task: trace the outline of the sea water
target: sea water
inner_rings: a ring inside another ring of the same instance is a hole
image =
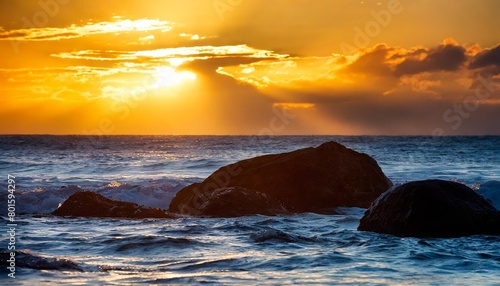
[[[335,284],[479,284],[500,285],[500,236],[476,236],[448,239],[401,238],[390,235],[356,231],[364,210],[359,208],[339,208],[340,215],[326,215],[307,213],[285,216],[248,216],[236,218],[122,219],[82,218],[62,218],[43,215],[53,211],[72,194],[80,190],[92,190],[113,199],[134,202],[153,207],[166,208],[176,192],[189,184],[200,181],[222,166],[254,156],[292,151],[300,148],[317,146],[328,141],[335,141],[357,151],[369,154],[377,161],[387,176],[396,184],[414,180],[435,178],[461,182],[478,191],[500,208],[500,136],[473,137],[293,136],[47,136],[0,136],[0,210],[5,231],[9,222],[7,214],[8,175],[14,176],[16,185],[16,249],[18,253],[15,279],[9,277],[5,265],[0,272],[0,284],[12,283],[21,285],[88,284],[122,285],[141,284]],[[7,253],[8,233],[2,230],[1,250]]]

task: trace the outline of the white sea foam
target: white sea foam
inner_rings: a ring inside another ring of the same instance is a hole
[[[482,184],[480,184],[479,189],[478,187],[477,192],[484,196],[487,200],[491,202],[493,206],[500,210],[500,181],[489,181]]]
[[[136,203],[150,207],[167,209],[176,192],[188,184],[188,181],[170,179],[172,180],[153,180],[137,184],[120,183],[116,181],[111,182],[95,189],[84,188],[80,186],[74,185],[50,188],[44,188],[38,187],[31,190],[19,190],[17,193],[16,210],[18,214],[26,213],[31,214],[39,213],[40,214],[50,213],[57,209],[67,198],[78,191],[89,190],[94,191],[110,199]],[[6,209],[0,209],[0,215],[6,215]],[[0,204],[5,205],[4,198],[0,198]]]

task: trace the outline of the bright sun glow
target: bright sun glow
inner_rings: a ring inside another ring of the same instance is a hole
[[[272,123],[289,113],[294,119],[275,135],[307,134],[384,135],[446,135],[499,134],[500,93],[500,42],[492,34],[492,27],[500,26],[500,0],[465,1],[444,0],[438,1],[372,1],[316,0],[313,6],[307,1],[277,1],[195,0],[171,1],[107,0],[97,10],[93,1],[31,0],[3,1],[9,9],[0,9],[0,134],[87,134],[86,130],[98,130],[100,119],[112,119],[116,126],[109,134],[226,134],[259,134]]]
[[[192,81],[196,79],[196,75],[194,73],[187,71],[177,71],[173,68],[169,67],[161,67],[156,69],[155,78],[155,82],[151,86],[152,88],[156,88],[172,86],[180,84],[186,81]]]

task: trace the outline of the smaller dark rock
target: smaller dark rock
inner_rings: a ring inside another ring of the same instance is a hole
[[[220,217],[236,217],[240,216],[261,214],[262,215],[275,215],[278,213],[286,213],[285,209],[279,206],[279,203],[273,200],[266,194],[252,190],[240,187],[228,187],[224,188],[220,188],[213,191],[205,201],[195,210],[197,215],[201,216]]]
[[[94,192],[88,191],[81,191],[72,195],[58,208],[51,214],[58,216],[98,217],[134,218],[170,218],[173,217],[160,209],[150,208],[130,202],[125,202],[112,200]]]
[[[437,180],[428,180],[411,182],[391,188],[376,200],[365,213],[359,224],[358,230],[392,234],[404,237],[456,237],[480,234],[500,234],[500,212],[481,196],[467,186],[456,182]]]

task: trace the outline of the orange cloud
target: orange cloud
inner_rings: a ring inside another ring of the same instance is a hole
[[[269,50],[256,49],[245,45],[230,45],[226,46],[203,46],[183,47],[169,48],[150,50],[135,51],[97,50],[82,50],[78,51],[53,54],[51,56],[64,59],[92,60],[97,61],[134,61],[145,62],[143,61],[170,62],[172,65],[177,66],[187,61],[204,60],[212,58],[241,57],[265,59],[277,59],[286,57],[289,55],[282,55]]]
[[[239,81],[247,83],[261,89],[273,87],[313,90],[323,89],[332,91],[348,87],[358,89],[364,85],[373,89],[384,89],[381,93],[390,94],[402,86],[410,86],[413,91],[436,95],[440,86],[456,85],[456,89],[468,89],[462,84],[475,75],[475,71],[468,69],[469,64],[472,68],[479,67],[500,67],[497,54],[500,50],[500,46],[490,49],[480,49],[477,45],[469,46],[460,45],[454,40],[449,38],[444,40],[443,44],[430,48],[417,47],[409,49],[388,46],[384,44],[377,45],[372,48],[363,49],[353,56],[335,55],[328,57],[290,57],[238,65],[219,67],[218,73],[232,77]],[[475,57],[466,51],[471,49],[476,50]]]
[[[5,31],[7,30],[0,31],[0,40],[34,41],[53,41],[57,40],[78,38],[86,36],[93,35],[113,33],[120,33],[138,31],[142,32],[159,30],[165,32],[172,30],[173,23],[165,21],[161,21],[156,19],[146,19],[130,20],[126,20],[101,22],[96,23],[90,22],[82,26],[73,25],[64,28],[48,27],[16,29]]]
[[[281,102],[283,103],[274,103],[273,106],[274,108],[293,109],[307,109],[314,108],[315,106],[315,104],[311,103],[285,103]]]

